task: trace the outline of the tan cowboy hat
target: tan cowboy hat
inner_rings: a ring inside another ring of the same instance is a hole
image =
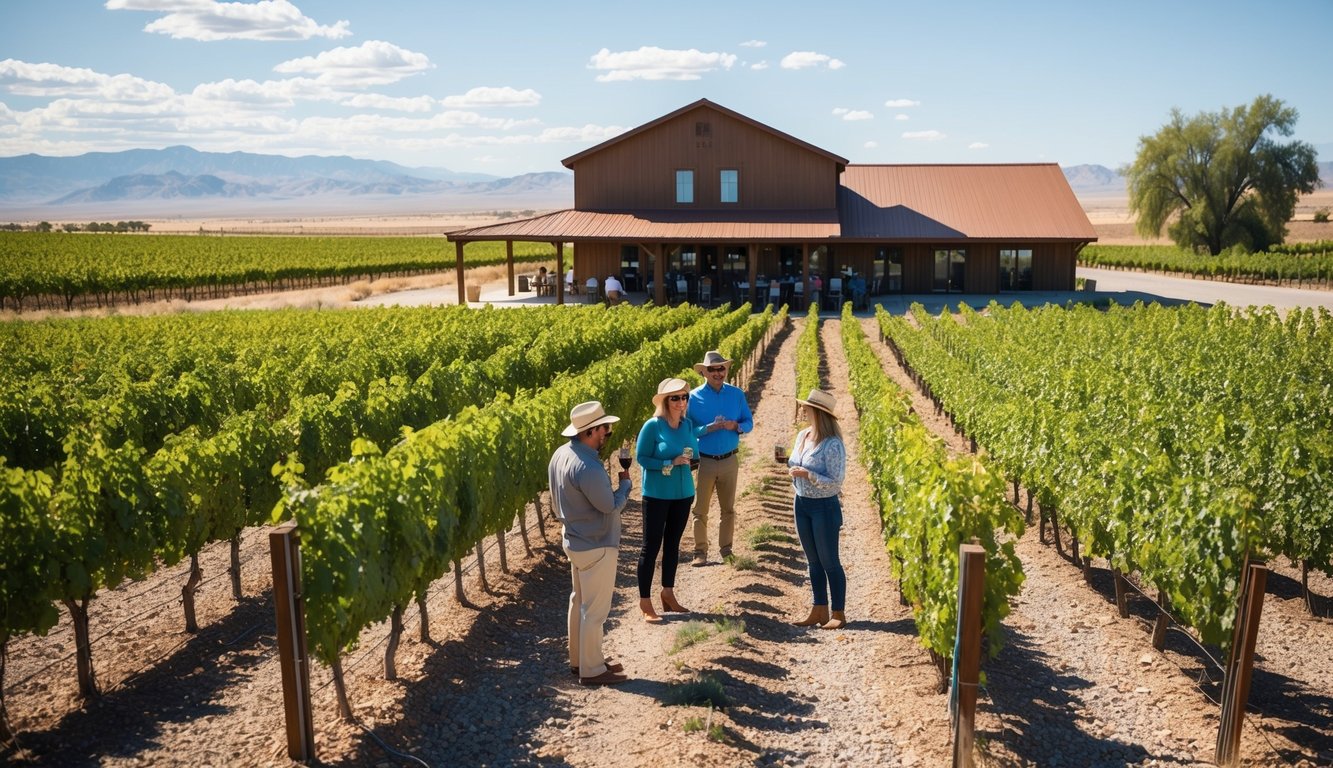
[[[718,351],[710,350],[705,354],[703,362],[695,364],[692,368],[701,375],[705,375],[708,367],[720,365],[726,366],[729,368],[733,361],[725,358]]]
[[[807,399],[803,400],[798,398],[797,402],[823,411],[836,419],[837,417],[834,411],[836,404],[835,397],[828,393],[818,389],[811,389]]]
[[[681,379],[672,377],[662,380],[659,384],[657,392],[653,398],[655,405],[660,405],[667,396],[680,393],[684,393],[688,394],[690,390],[689,384],[685,381]]]
[[[605,414],[603,407],[599,401],[588,401],[577,405],[571,410],[570,423],[561,433],[564,437],[575,437],[584,431],[596,426],[618,422],[620,417]]]

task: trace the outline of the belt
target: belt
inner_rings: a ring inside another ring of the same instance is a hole
[[[723,460],[728,458],[737,453],[737,449],[720,455],[715,455],[704,453],[700,453],[700,457],[716,460]]]

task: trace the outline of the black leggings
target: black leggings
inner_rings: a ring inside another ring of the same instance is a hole
[[[662,587],[674,588],[680,544],[694,500],[690,497],[679,499],[661,499],[644,496],[643,513],[644,528],[642,546],[638,561],[637,574],[640,598],[650,598],[654,566],[665,539],[665,550],[662,557]]]

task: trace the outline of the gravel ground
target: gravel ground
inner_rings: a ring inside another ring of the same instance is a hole
[[[382,679],[384,626],[363,632],[362,647],[344,658],[353,710],[365,728],[338,722],[328,671],[312,666],[318,756],[326,764],[379,766],[400,762],[386,749],[412,754],[429,765],[944,765],[951,755],[946,702],[892,581],[868,484],[857,468],[856,428],[835,318],[824,322],[827,386],[836,396],[853,461],[844,492],[845,522],[840,546],[849,577],[848,627],[838,632],[792,627],[809,605],[803,557],[792,533],[790,484],[771,458],[772,445],[792,439],[796,324],[766,355],[750,390],[757,430],[744,440],[736,551],[753,569],[722,564],[680,569],[676,594],[695,613],[650,626],[639,620],[633,569],[641,529],[638,490],[625,514],[625,537],[606,645],[635,680],[615,688],[583,689],[567,670],[563,627],[569,572],[547,511],[545,539],[537,532],[537,508],[525,517],[534,552],[528,557],[518,534],[506,537],[510,575],[499,572],[494,541],[487,556],[488,590],[473,567],[464,576],[471,608],[457,605],[449,576],[430,593],[431,642],[422,642],[415,610],[408,614],[395,682]],[[225,577],[226,545],[211,547],[202,558],[206,579],[198,600],[201,632],[187,636],[177,605],[185,568],[180,566],[99,597],[93,608],[96,666],[106,695],[84,708],[76,701],[67,620],[45,638],[23,638],[10,643],[5,698],[19,741],[0,753],[0,762],[18,765],[286,765],[265,536],[257,529],[245,535],[244,600],[236,605]],[[1151,649],[1149,602],[1132,599],[1130,619],[1119,619],[1107,572],[1094,566],[1091,583],[1052,547],[1039,544],[1035,525],[1017,544],[1029,578],[1005,629],[1006,650],[983,667],[988,677],[978,713],[978,757],[986,765],[1208,765],[1217,726],[1217,674],[1181,631],[1170,633],[1165,654]],[[1257,766],[1333,764],[1333,621],[1306,615],[1293,568],[1277,562],[1266,598],[1251,708],[1242,742],[1242,764]],[[666,705],[678,685],[702,676],[716,680],[730,705],[723,709]],[[957,452],[969,447],[920,399],[917,411]],[[766,523],[790,538],[752,546],[750,532]],[[698,642],[674,651],[691,620],[708,630]],[[1319,576],[1311,581],[1327,616],[1333,583]],[[884,353],[890,375],[907,381]]]

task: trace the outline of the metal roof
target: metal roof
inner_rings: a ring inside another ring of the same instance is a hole
[[[570,209],[523,220],[473,228],[446,233],[452,241],[491,240],[539,241],[690,241],[707,240],[744,242],[822,240],[837,237],[840,228],[838,210],[694,211],[582,211]]]
[[[839,240],[867,242],[1042,241],[1095,241],[1098,237],[1057,163],[1038,164],[950,165],[848,165],[841,176],[837,209],[807,210],[738,210],[559,211],[524,220],[447,232],[454,241],[497,240],[561,242],[576,241],[722,241],[751,242]]]
[[[1094,229],[1057,164],[940,165],[848,165],[842,176],[837,198],[844,240],[887,240],[935,241],[946,240],[1097,240]]]

